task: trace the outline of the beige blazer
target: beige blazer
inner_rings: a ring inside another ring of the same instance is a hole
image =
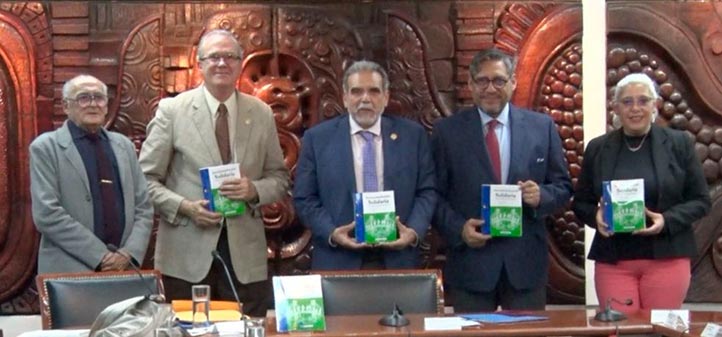
[[[199,172],[200,168],[223,164],[215,138],[212,120],[204,94],[203,88],[199,87],[174,97],[161,100],[154,118],[147,126],[147,138],[142,147],[139,161],[148,181],[150,197],[160,218],[155,251],[155,267],[164,274],[191,282],[199,282],[207,275],[213,260],[211,253],[215,249],[221,232],[220,227],[202,228],[195,225],[191,219],[178,212],[182,199],[197,200],[203,198]],[[259,204],[252,204],[244,216],[227,218],[230,255],[237,279],[243,284],[267,279],[267,250],[264,227],[258,206],[279,200],[288,192],[289,176],[285,165],[271,108],[255,97],[238,92],[235,133],[233,156],[240,165],[241,173],[251,178],[259,196]]]

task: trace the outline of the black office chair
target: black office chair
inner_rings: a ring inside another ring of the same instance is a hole
[[[165,294],[160,271],[154,270],[143,270],[141,272],[145,285],[135,271],[109,272],[93,272],[42,274],[38,275],[36,281],[39,295],[42,324],[43,329],[54,329],[88,327],[92,324],[100,312],[111,304],[133,297],[148,295],[149,288],[157,294]]]
[[[318,272],[322,277],[322,290],[324,302],[324,310],[327,315],[391,314],[395,304],[405,313],[443,314],[444,306],[443,283],[440,271],[435,269],[420,269],[416,270],[370,270],[348,271],[326,271]]]

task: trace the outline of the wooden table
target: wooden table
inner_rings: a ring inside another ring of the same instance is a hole
[[[432,337],[470,336],[608,336],[615,333],[620,334],[649,334],[654,332],[654,326],[649,323],[649,318],[639,317],[632,317],[623,321],[611,323],[597,322],[592,319],[593,311],[581,310],[558,310],[554,311],[539,311],[525,312],[529,314],[547,316],[549,320],[508,324],[485,324],[479,327],[472,327],[461,330],[429,331],[424,331],[424,318],[429,315],[405,315],[410,321],[410,325],[398,328],[381,326],[378,322],[380,315],[334,316],[326,316],[327,329],[323,332],[304,332],[278,333],[275,328],[275,318],[267,319],[266,336],[271,337],[289,336],[294,337],[358,337],[362,336],[383,337],[407,337],[411,336]]]

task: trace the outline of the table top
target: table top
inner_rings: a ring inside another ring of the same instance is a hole
[[[629,334],[639,334],[652,333],[654,327],[649,322],[649,318],[639,317],[631,317],[624,321],[607,323],[594,321],[593,316],[594,311],[582,310],[559,310],[555,311],[539,311],[517,312],[527,314],[545,316],[549,319],[542,321],[522,322],[507,324],[490,324],[486,323],[477,327],[468,327],[460,331],[456,330],[428,331],[424,330],[424,318],[430,315],[412,314],[405,316],[411,321],[407,327],[386,327],[379,324],[380,315],[326,316],[326,331],[320,332],[300,332],[278,333],[275,328],[275,318],[267,319],[266,336],[292,336],[296,337],[307,336],[339,337],[360,336],[389,337],[413,336],[434,337],[465,336],[565,336],[573,335],[580,336],[594,336],[609,335],[614,333]]]

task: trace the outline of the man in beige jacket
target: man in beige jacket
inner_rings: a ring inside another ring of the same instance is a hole
[[[160,101],[155,117],[148,125],[147,136],[140,153],[140,165],[148,180],[151,198],[160,218],[155,253],[155,267],[163,273],[166,292],[168,299],[190,299],[192,284],[207,284],[211,286],[213,299],[233,299],[232,291],[225,277],[222,265],[213,259],[212,251],[217,250],[229,265],[246,314],[263,317],[271,302],[270,283],[267,279],[267,254],[264,228],[259,206],[280,200],[287,192],[289,176],[285,166],[271,109],[259,99],[239,92],[234,86],[241,72],[242,49],[232,34],[223,30],[213,30],[202,36],[198,48],[198,62],[204,81],[200,87]],[[246,212],[240,216],[224,217],[207,209],[208,201],[203,198],[199,168],[238,162],[242,177],[228,181],[221,187],[222,193],[231,199],[242,200],[246,203]]]

